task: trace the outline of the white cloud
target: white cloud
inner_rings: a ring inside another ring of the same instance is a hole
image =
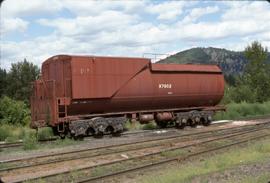
[[[3,19],[0,23],[1,29],[1,33],[4,34],[10,33],[13,32],[22,32],[26,31],[27,28],[29,23],[26,21],[22,19],[18,18],[5,18],[7,19]]]
[[[5,17],[12,17],[25,16],[46,15],[60,11],[62,9],[62,5],[61,1],[57,0],[27,0],[29,1],[21,0],[5,0],[1,6],[2,14]]]
[[[132,13],[137,13],[145,7],[145,1],[96,1],[92,0],[88,1],[84,0],[64,0],[63,3],[63,7],[67,9],[72,12],[78,16],[88,16],[97,15],[104,12],[104,10],[107,11],[115,10]]]
[[[228,8],[221,10],[224,12],[221,19],[217,21],[201,21],[194,23],[197,18],[205,14],[216,12],[218,11],[218,8],[213,7],[203,8],[194,8],[189,15],[185,17],[183,21],[179,21],[177,26],[180,30],[181,27],[183,31],[179,31],[179,36],[184,39],[200,41],[206,39],[220,39],[236,37],[237,38],[243,38],[251,35],[257,37],[256,39],[263,38],[264,36],[265,40],[270,30],[270,7],[267,3],[263,2],[252,2],[254,3],[246,2],[225,2]]]
[[[194,22],[199,18],[204,15],[215,13],[219,11],[219,7],[217,6],[212,6],[214,7],[209,6],[205,8],[195,8],[191,10],[190,14],[186,16],[183,20],[184,23],[193,22]]]
[[[63,3],[63,7],[67,9],[71,12],[75,14],[77,16],[87,16],[96,15],[101,13],[105,10],[114,10],[117,6],[117,4],[112,2],[111,4],[106,1],[96,1],[92,0],[88,1],[84,0],[75,0],[77,1],[71,0],[64,0]]]
[[[178,27],[182,27],[182,31],[179,31],[179,36],[185,39],[201,40],[208,39],[219,39],[227,37],[240,36],[245,36],[249,34],[253,34],[262,32],[265,30],[264,27],[260,27],[258,26],[258,22],[254,20],[250,20],[252,21],[241,22],[237,21],[226,21],[215,23],[204,22],[185,24],[179,24]]]
[[[175,19],[175,18],[183,13],[183,8],[189,3],[182,1],[168,1],[159,4],[155,4],[149,5],[146,9],[146,11],[153,14],[157,14],[158,16],[157,18],[160,20],[168,20]]]
[[[46,59],[51,56],[55,54],[66,53],[72,53],[72,49],[76,48],[79,44],[77,44],[72,40],[74,39],[64,38],[59,38],[54,35],[50,35],[52,36],[49,36],[38,38],[28,41],[17,42],[9,41],[4,41],[2,47],[2,57],[4,61],[4,66],[8,65],[13,62],[16,62],[22,60],[25,58],[39,65]],[[2,68],[3,63],[2,61],[1,66]]]
[[[270,14],[270,10],[269,12],[270,7],[269,3],[265,1],[261,1],[259,2],[236,2],[224,3],[230,8],[222,15],[222,19],[225,20],[235,20],[244,21],[253,20],[255,19],[259,21],[263,21],[268,20],[269,22]]]
[[[270,31],[267,31],[259,35],[255,35],[258,36],[263,40],[268,41],[270,41]]]
[[[111,11],[105,11],[99,15],[93,16],[79,16],[75,18],[69,18],[71,19],[64,18],[60,18],[52,20],[46,19],[42,19],[38,20],[38,23],[45,26],[51,26],[57,28],[57,29],[61,34],[66,35],[72,35],[85,34],[85,33],[90,35],[94,33],[96,33],[100,31],[113,31],[118,29],[122,29],[126,26],[137,21],[138,17],[122,13],[123,12]]]

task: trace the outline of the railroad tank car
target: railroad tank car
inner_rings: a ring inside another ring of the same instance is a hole
[[[224,78],[222,72],[218,66],[214,65],[170,64],[165,64],[151,63],[151,59],[143,58],[115,57],[86,56],[56,55],[46,60],[42,65],[40,79],[33,83],[33,90],[31,98],[31,127],[36,128],[50,126],[62,137],[69,135],[76,137],[93,134],[94,135],[100,135],[108,133],[117,134],[122,132],[124,128],[124,123],[129,119],[143,123],[147,123],[153,120],[161,127],[165,127],[170,123],[181,129],[186,125],[195,126],[200,123],[204,125],[210,124],[214,112],[220,110],[224,110],[223,106],[217,106],[224,94]]]

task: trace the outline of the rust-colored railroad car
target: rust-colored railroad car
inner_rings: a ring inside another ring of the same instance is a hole
[[[180,128],[186,125],[195,125],[199,123],[208,124],[214,111],[223,109],[217,106],[224,94],[224,78],[222,73],[218,66],[214,65],[209,65],[153,64],[149,59],[143,58],[110,57],[88,56],[78,56],[58,55],[50,58],[42,64],[42,75],[40,79],[34,82],[31,100],[32,127],[35,128],[46,126],[52,126],[62,137],[69,133],[75,136],[91,134],[116,133],[123,131],[123,125],[127,118],[132,119],[136,119],[142,123],[146,123],[152,120],[156,121],[158,125],[164,127],[168,124],[173,123]]]

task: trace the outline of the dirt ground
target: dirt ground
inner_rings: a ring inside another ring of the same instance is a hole
[[[191,180],[190,183],[240,183],[245,182],[251,178],[249,177],[252,177],[254,181],[255,180],[260,178],[260,176],[265,175],[269,175],[269,180],[266,181],[269,181],[264,183],[269,183],[270,181],[270,160],[268,161],[249,164],[237,166],[233,168],[224,171],[211,173],[201,176],[196,177]],[[136,175],[128,175],[124,177],[121,177],[109,180],[105,180],[104,183],[115,183],[119,182],[132,183],[139,183],[143,180],[141,180],[141,176],[144,176],[148,174],[138,172]],[[155,169],[148,172],[150,174],[151,174],[158,170]],[[176,165],[172,165],[163,167],[161,168],[165,169],[171,167],[169,166],[174,166]]]
[[[231,169],[223,171],[224,172],[217,172],[209,174],[203,176],[199,176],[195,178],[190,182],[195,183],[199,183],[203,182],[212,183],[222,183],[233,182],[235,183],[240,182],[244,182],[252,177],[253,179],[257,179],[262,175],[269,175],[269,179],[268,182],[270,182],[270,160],[267,160],[269,161],[249,164],[237,166]]]

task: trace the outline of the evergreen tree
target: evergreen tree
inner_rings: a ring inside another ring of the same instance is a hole
[[[7,82],[7,73],[5,69],[0,68],[0,97],[1,97],[6,94]]]
[[[242,84],[246,85],[250,88],[251,92],[255,94],[256,98],[255,100],[258,102],[262,102],[267,100],[270,99],[270,66],[268,62],[267,64],[267,48],[264,48],[258,41],[254,41],[251,45],[247,46],[245,50],[245,55],[248,61],[248,62],[245,68],[243,78],[243,82]]]
[[[31,82],[37,79],[39,75],[40,71],[38,67],[32,63],[28,62],[25,58],[24,61],[13,64],[12,63],[11,69],[8,74],[7,77],[7,84],[8,82],[6,93],[12,98],[16,100],[21,100],[29,104],[29,100],[31,93]]]

